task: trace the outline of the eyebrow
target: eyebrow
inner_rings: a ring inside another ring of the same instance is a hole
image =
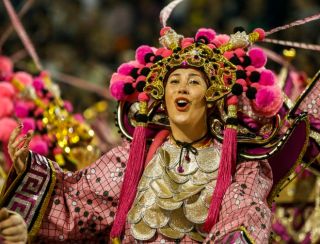
[[[201,75],[194,73],[192,73],[188,75],[189,77],[193,76],[202,77]],[[181,76],[181,74],[173,74],[170,76]]]

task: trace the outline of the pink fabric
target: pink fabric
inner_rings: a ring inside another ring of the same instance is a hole
[[[126,143],[122,146],[114,148],[92,165],[76,173],[64,172],[56,165],[57,173],[57,183],[39,232],[38,241],[43,240],[47,243],[55,243],[59,241],[66,243],[98,243],[99,239],[103,243],[110,243],[109,237],[111,227],[117,207],[122,179],[129,151],[130,144]],[[219,218],[219,222],[214,226],[207,239],[209,243],[234,231],[241,226],[244,226],[257,243],[267,243],[271,222],[271,212],[266,203],[266,198],[271,188],[272,182],[271,168],[266,161],[260,162],[245,162],[238,165],[233,182],[226,192]],[[176,243],[174,240],[170,240],[157,233],[154,239],[143,243]],[[127,223],[123,244],[135,242],[130,232],[130,227]],[[179,243],[199,243],[186,237]]]
[[[222,203],[219,217],[219,221],[212,229],[206,240],[212,243],[216,240],[223,238],[227,234],[238,229],[241,225],[244,227],[257,244],[261,244],[268,243],[270,231],[271,231],[271,210],[268,206],[266,200],[272,186],[272,173],[270,165],[265,161],[252,161],[238,164],[233,182],[228,189],[225,195]]]

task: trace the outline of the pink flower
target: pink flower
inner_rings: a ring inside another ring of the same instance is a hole
[[[22,128],[22,133],[25,134],[30,130],[34,131],[36,127],[35,120],[32,118],[24,118],[23,120],[22,118],[23,130]]]
[[[12,74],[13,70],[13,65],[11,61],[8,57],[2,56],[0,56],[0,81],[7,80],[10,75]]]
[[[9,139],[11,133],[18,125],[18,123],[14,120],[11,118],[5,117],[7,118],[1,118],[0,121],[0,141],[7,142]]]
[[[70,101],[65,100],[64,103],[64,107],[70,114],[73,110],[73,106]]]
[[[29,112],[29,107],[27,103],[19,101],[15,105],[15,115],[20,118],[23,118],[28,116]]]
[[[40,91],[44,88],[44,84],[42,80],[43,79],[37,78],[36,77],[33,81],[33,87],[34,87],[36,91]]]
[[[78,121],[81,123],[85,122],[84,121],[83,115],[79,113],[75,114],[72,116]]]
[[[48,155],[49,150],[48,147],[47,143],[39,136],[36,136],[32,138],[30,142],[30,149],[35,152],[45,156]]]
[[[25,72],[21,71],[20,72],[16,72],[13,77],[12,79],[14,80],[18,80],[19,81],[25,85],[32,85],[33,81],[33,79],[31,75]]]
[[[0,97],[0,118],[7,117],[5,116],[10,116],[12,114],[13,110],[13,105],[12,100],[6,97]]]
[[[0,82],[0,97],[7,97],[12,98],[15,94],[15,90],[11,83],[7,82]]]

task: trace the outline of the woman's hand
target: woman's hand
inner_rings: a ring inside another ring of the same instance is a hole
[[[23,218],[17,213],[4,208],[3,207],[0,211],[0,237],[4,238],[4,243],[8,243],[23,244],[27,242],[28,235],[27,230],[27,226]]]
[[[28,133],[23,136],[19,137],[22,127],[22,125],[20,125],[16,128],[15,128],[11,134],[8,145],[8,151],[10,156],[13,163],[14,168],[17,174],[18,174],[22,173],[25,167],[27,160],[29,152],[29,144],[32,137],[33,132],[32,131],[28,131]]]

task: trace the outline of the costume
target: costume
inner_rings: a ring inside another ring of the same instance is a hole
[[[184,38],[165,25],[166,19],[178,1],[174,1],[162,14],[164,27],[161,31],[161,48],[142,46],[137,49],[135,60],[121,65],[111,78],[110,93],[119,101],[118,118],[119,127],[125,136],[132,139],[131,143],[113,149],[91,166],[75,174],[62,172],[56,164],[37,154],[31,153],[25,172],[16,178],[13,171],[8,179],[7,192],[1,204],[20,213],[28,224],[30,237],[38,236],[39,240],[72,242],[77,241],[86,243],[99,241],[118,243],[131,243],[136,240],[154,243],[175,243],[177,239],[183,243],[213,242],[228,243],[266,243],[269,238],[271,223],[271,213],[269,206],[284,178],[305,151],[308,137],[308,122],[305,115],[293,116],[283,131],[279,132],[279,118],[277,114],[282,105],[281,91],[277,86],[273,72],[265,68],[266,58],[263,51],[258,48],[246,49],[252,42],[264,39],[264,30],[258,29],[247,35],[242,29],[236,29],[234,36],[218,35],[211,29],[200,29],[193,38]],[[203,148],[198,148],[191,143],[183,143],[168,139],[168,133],[158,130],[169,127],[165,112],[161,107],[166,79],[174,69],[191,68],[199,70],[205,75],[208,87],[205,97],[207,103],[215,106],[209,119],[210,133]],[[153,142],[147,152],[146,140],[153,138]],[[294,145],[296,152],[289,152]]]

